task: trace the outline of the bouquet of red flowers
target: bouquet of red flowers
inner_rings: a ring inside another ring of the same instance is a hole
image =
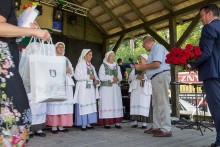
[[[39,12],[39,15],[42,15],[42,6],[38,3],[40,2],[32,2],[31,4],[27,4],[23,6],[20,12],[21,15],[26,9],[27,9],[31,7],[36,6],[36,8]]]
[[[166,59],[165,62],[169,64],[175,64],[173,65],[183,66],[183,67],[187,65],[187,64],[196,60],[201,54],[202,53],[199,46],[194,46],[190,44],[187,44],[185,48],[186,49],[178,48],[175,47],[173,48],[172,49],[169,54],[166,55]]]

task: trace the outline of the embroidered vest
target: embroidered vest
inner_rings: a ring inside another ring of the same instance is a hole
[[[112,75],[117,77],[118,75],[118,68],[116,64],[116,67],[113,69],[111,69],[107,66],[109,65],[107,65],[103,63],[103,64],[105,68],[105,74],[108,75],[112,76]],[[105,86],[112,87],[112,81],[110,80],[106,81],[101,81],[101,86]]]

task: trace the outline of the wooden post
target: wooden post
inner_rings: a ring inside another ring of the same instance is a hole
[[[179,86],[173,85],[172,83],[178,80],[178,70],[177,66],[172,65],[171,68],[171,100],[172,108],[172,112],[171,116],[178,117],[178,118],[180,117],[179,108]],[[170,40],[170,49],[168,50],[171,50],[174,45],[175,47],[175,44],[177,40],[177,34],[176,19],[175,17],[171,17],[169,20],[169,24],[170,28],[169,26]]]

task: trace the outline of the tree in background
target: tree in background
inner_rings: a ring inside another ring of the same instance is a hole
[[[146,50],[142,47],[142,38],[147,35],[143,35],[135,38],[131,38],[134,40],[134,50],[131,49],[130,41],[129,39],[122,41],[122,42],[116,53],[116,59],[118,58],[122,58],[123,62],[129,62],[129,58],[131,58],[135,61],[133,62],[137,62],[137,58],[139,54],[148,54]],[[199,23],[187,39],[182,45],[181,47],[184,48],[186,44],[199,45],[199,40],[201,33],[202,26],[201,23]],[[183,25],[178,25],[177,28],[177,40],[178,40],[188,27],[190,24],[190,22],[186,23],[181,24]],[[169,43],[170,38],[169,35],[169,29],[163,29],[156,32],[165,40]],[[112,50],[115,44],[111,44],[109,48]],[[179,71],[183,71],[183,69],[179,69]]]
[[[146,55],[146,52],[144,48],[142,46],[142,40],[143,36],[138,36],[140,37],[132,38],[133,41],[127,40],[124,40],[121,44],[116,53],[116,59],[118,58],[122,58],[123,62],[129,62],[129,58],[133,59],[134,62],[137,62],[137,58],[139,54],[143,54],[145,53]],[[135,48],[133,49],[132,50],[132,46]],[[133,46],[132,43],[133,42],[134,42],[134,44]]]

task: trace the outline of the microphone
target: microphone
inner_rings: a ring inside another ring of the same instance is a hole
[[[135,64],[133,61],[133,59],[129,58],[130,63],[130,67],[133,68]],[[142,71],[139,71],[135,70],[135,75],[140,74],[142,74]]]
[[[135,64],[136,63],[134,63],[132,58],[130,58],[128,59],[130,63],[130,66],[132,69]]]

